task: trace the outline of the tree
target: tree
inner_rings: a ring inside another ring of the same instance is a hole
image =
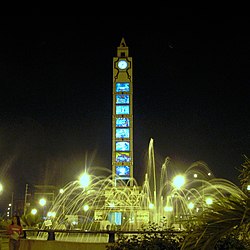
[[[242,187],[243,192],[248,192],[248,196],[249,194],[249,193],[247,189],[247,186],[250,185],[250,159],[245,155],[243,155],[243,156],[245,160],[243,164],[241,165],[242,167],[242,169],[239,169],[240,173],[239,176],[239,180]]]
[[[245,156],[245,161],[242,165],[242,169],[240,172],[239,179],[242,186],[237,190],[220,202],[214,204],[208,209],[203,212],[198,219],[201,223],[192,229],[185,239],[182,245],[182,250],[201,249],[201,250],[222,249],[237,249],[241,250],[246,249],[250,249],[250,201],[249,192],[246,187],[249,183],[250,177],[250,160]]]
[[[171,228],[167,229],[163,228],[155,223],[150,223],[144,229],[142,226],[142,231],[135,235],[131,237],[127,237],[122,234],[118,234],[118,240],[112,246],[106,246],[107,250],[157,250],[180,250],[181,246],[181,242],[182,242],[184,237],[182,232],[177,232]]]
[[[170,234],[166,235],[161,233],[157,234],[147,234],[143,233],[129,239],[127,238],[121,237],[114,245],[107,248],[109,250],[131,250],[135,249],[139,250],[156,249],[170,249],[193,250],[245,250],[250,249],[250,191],[246,189],[250,182],[250,160],[246,156],[238,177],[241,185],[241,187],[235,186],[234,191],[225,196],[215,203],[212,204],[199,215],[197,217],[196,223],[190,224],[190,227],[186,231],[179,235]],[[157,228],[151,228],[154,230]]]
[[[25,214],[27,215],[22,215],[21,218],[22,222],[29,228],[36,227],[38,223],[42,222],[41,221],[41,217],[40,219],[39,215]]]

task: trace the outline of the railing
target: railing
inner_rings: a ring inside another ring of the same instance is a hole
[[[2,249],[6,249],[8,243],[8,239],[9,237],[7,233],[7,230],[0,230],[0,250]]]
[[[55,240],[55,233],[80,234],[108,234],[108,243],[115,242],[115,234],[121,231],[110,231],[104,230],[98,231],[94,231],[76,230],[60,230],[42,229],[24,229],[24,237],[22,238],[27,238],[27,234],[28,232],[39,233],[43,232],[48,234],[47,240]]]
[[[121,231],[105,230],[95,231],[75,230],[68,230],[40,229],[24,229],[24,237],[22,238],[27,238],[27,233],[29,232],[38,233],[43,232],[48,234],[47,240],[55,240],[55,235],[56,233],[79,234],[108,234],[108,243],[114,243],[115,241],[115,236],[119,234],[165,234],[167,233],[176,234],[183,232],[178,230],[174,231],[173,230],[157,231]]]
[[[8,238],[7,230],[0,230],[0,238]]]

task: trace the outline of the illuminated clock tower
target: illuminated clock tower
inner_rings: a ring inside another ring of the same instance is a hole
[[[132,62],[132,57],[129,57],[129,51],[124,39],[123,37],[117,50],[117,56],[113,58],[113,101],[112,124],[112,177],[114,181],[114,185],[118,187],[121,182],[125,182],[129,186],[133,186],[133,95]]]

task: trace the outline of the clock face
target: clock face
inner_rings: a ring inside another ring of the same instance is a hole
[[[118,63],[119,70],[120,69],[126,69],[128,65],[127,61],[123,60],[120,60]]]

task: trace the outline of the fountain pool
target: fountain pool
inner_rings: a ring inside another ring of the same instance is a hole
[[[153,140],[152,138],[149,143],[148,152],[148,163],[145,169],[145,179],[140,187],[135,180],[133,180],[134,186],[130,186],[126,183],[120,182],[119,186],[115,186],[110,173],[108,169],[103,169],[105,174],[97,176],[89,174],[90,184],[86,186],[81,185],[80,181],[73,181],[66,184],[63,188],[63,192],[59,193],[50,209],[50,216],[43,224],[41,229],[45,229],[49,224],[49,229],[69,229],[91,231],[105,230],[108,228],[116,230],[140,230],[151,223],[155,223],[163,228],[174,228],[179,230],[183,230],[191,223],[196,223],[195,219],[197,215],[207,209],[212,202],[221,202],[222,199],[230,195],[240,196],[241,190],[233,183],[227,180],[215,178],[212,172],[204,162],[200,161],[195,162],[182,173],[181,177],[183,181],[179,187],[174,181],[174,177],[177,172],[171,165],[171,161],[170,157],[166,157],[165,161],[160,167],[160,171],[156,171]],[[78,234],[73,237],[63,233],[58,235],[58,240],[87,241],[91,241],[95,242],[104,240],[100,235]],[[40,238],[45,236],[41,232],[37,237]]]

